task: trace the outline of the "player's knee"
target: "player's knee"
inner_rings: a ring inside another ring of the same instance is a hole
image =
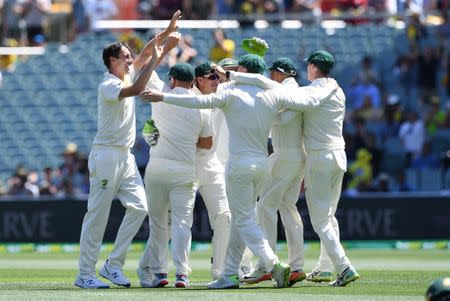
[[[231,223],[231,216],[230,212],[224,212],[216,215],[213,221],[213,229],[217,230],[218,229],[228,228],[229,230]]]
[[[329,221],[327,218],[323,219],[317,219],[311,218],[311,223],[314,230],[317,234],[324,233],[326,230],[328,223],[329,225]]]
[[[147,204],[141,204],[138,206],[133,206],[128,208],[127,211],[131,211],[133,214],[134,215],[138,216],[141,218],[145,218],[148,214],[148,209],[146,205]]]

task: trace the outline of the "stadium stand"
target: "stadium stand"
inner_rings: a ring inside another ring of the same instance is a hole
[[[76,143],[80,152],[87,154],[96,131],[97,100],[97,86],[105,70],[100,58],[103,46],[118,38],[115,34],[106,31],[98,33],[90,32],[79,34],[74,41],[66,46],[59,43],[47,43],[45,54],[30,57],[26,60],[18,62],[14,71],[4,74],[3,84],[0,90],[0,98],[2,102],[0,125],[0,134],[3,139],[0,154],[0,177],[4,182],[11,175],[20,163],[30,169],[43,170],[46,166],[57,167],[62,163],[61,154],[69,141]],[[368,56],[373,58],[374,67],[380,75],[380,85],[386,95],[390,93],[399,93],[392,70],[398,56],[407,52],[408,44],[404,29],[381,24],[368,23],[356,26],[348,25],[342,28],[325,28],[319,25],[308,25],[294,29],[281,29],[279,25],[274,25],[261,29],[251,27],[226,29],[227,36],[238,43],[244,38],[256,36],[263,38],[269,43],[270,49],[265,58],[268,63],[280,56],[290,57],[296,62],[300,73],[298,79],[301,84],[307,84],[303,58],[312,51],[321,48],[326,49],[334,55],[337,62],[332,74],[345,90],[349,89],[362,58]],[[394,174],[404,169],[405,156],[402,146],[397,138],[385,140],[384,145],[380,145],[384,150],[380,171]],[[414,170],[407,170],[406,179],[413,180],[418,190],[439,190],[449,183],[443,180],[435,181],[437,177],[444,179],[445,172],[440,169],[431,171],[421,171],[418,176]],[[192,63],[195,64],[208,58],[209,52],[213,42],[212,30],[181,28],[181,32],[192,36],[198,54]],[[437,131],[435,136],[431,141],[434,152],[442,152],[450,148],[450,129]],[[137,102],[137,124],[138,130],[151,112],[149,106]],[[366,129],[378,135],[381,127],[380,121],[366,122]],[[162,78],[166,80],[167,66],[161,66],[159,71]],[[243,50],[236,46],[235,57],[243,55]],[[350,134],[355,129],[351,124],[347,127]],[[141,38],[145,41],[149,36],[141,34]],[[377,141],[381,144],[381,139],[377,136]]]

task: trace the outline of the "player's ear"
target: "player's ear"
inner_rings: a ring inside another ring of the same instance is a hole
[[[111,67],[112,65],[117,59],[116,57],[112,56],[109,57],[110,65]]]
[[[171,88],[174,88],[176,83],[176,79],[172,78],[174,77],[169,77],[170,81]]]

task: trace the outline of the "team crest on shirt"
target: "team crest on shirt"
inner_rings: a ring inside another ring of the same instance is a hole
[[[102,189],[106,189],[108,187],[106,187],[108,183],[108,179],[102,179],[101,181]]]

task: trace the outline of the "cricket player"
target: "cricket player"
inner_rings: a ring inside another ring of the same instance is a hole
[[[217,147],[216,152],[218,156],[220,161],[226,166],[226,161],[228,157],[228,128],[224,119],[222,111],[218,110],[215,110],[218,119],[222,118],[223,121],[221,125],[219,140],[221,142],[219,147]],[[252,273],[254,269],[253,266],[252,259],[253,255],[249,249],[245,248],[243,256],[240,264],[239,271],[239,278],[241,278],[248,274]],[[223,70],[228,71],[237,71],[238,67],[238,62],[231,58],[225,58],[218,62],[218,66],[222,67]],[[220,78],[221,83],[218,90],[224,89],[229,85],[234,83],[226,79],[226,78],[224,73]]]
[[[305,279],[306,275],[303,270],[304,264],[304,246],[303,223],[296,207],[304,174],[304,167],[306,155],[303,143],[302,114],[298,113],[296,117],[283,124],[276,119],[271,128],[272,142],[274,152],[269,156],[270,176],[269,180],[264,186],[263,191],[257,204],[257,213],[258,223],[266,236],[272,249],[276,248],[278,212],[279,211],[285,230],[288,247],[288,263],[291,268],[291,274],[289,280],[289,287]],[[294,78],[296,74],[294,63],[288,58],[283,57],[274,61],[269,69],[272,80],[259,75],[260,80],[265,80],[268,88],[285,87],[295,93],[298,85]],[[242,281],[252,284],[271,279],[271,275],[266,272],[262,262],[259,262],[254,272],[243,277]],[[247,81],[249,85],[253,81]],[[238,83],[239,78],[235,77]]]
[[[268,165],[267,158],[267,140],[273,119],[278,112],[283,109],[301,109],[305,103],[318,102],[320,98],[325,98],[336,90],[337,83],[331,80],[326,83],[322,83],[320,91],[317,87],[306,89],[297,97],[303,101],[289,99],[278,101],[261,97],[263,90],[254,86],[238,85],[214,94],[193,96],[187,95],[162,94],[155,91],[145,91],[140,95],[143,101],[163,102],[194,108],[220,108],[224,113],[229,129],[229,150],[230,156],[226,171],[227,195],[232,216],[230,240],[225,258],[224,269],[220,278],[210,284],[209,289],[239,288],[238,271],[243,252],[246,245],[256,255],[262,258],[267,271],[272,273],[272,277],[277,283],[277,287],[287,287],[290,273],[289,266],[280,262],[268,243],[256,221],[256,213],[255,206],[261,187],[267,176]],[[238,62],[238,71],[256,73],[262,73],[265,68],[264,60],[256,55],[248,54],[240,58]]]
[[[305,170],[305,177],[306,199],[313,228],[320,238],[322,249],[318,267],[327,260],[324,254],[328,254],[338,274],[336,280],[330,283],[333,286],[344,286],[358,279],[359,275],[347,257],[339,239],[339,229],[335,214],[340,196],[343,177],[346,170],[347,163],[345,151],[345,144],[342,134],[342,130],[345,111],[345,95],[340,87],[329,98],[325,98],[320,101],[304,104],[303,110],[304,126],[304,143],[307,155]],[[314,52],[306,58],[308,79],[312,83],[307,88],[318,87],[320,91],[324,83],[333,80],[328,76],[334,64],[334,60],[331,54],[322,50]],[[264,93],[263,98],[274,101],[284,101],[298,98],[294,93],[281,89],[274,89]],[[289,120],[292,116],[292,112],[282,112],[281,120]],[[320,271],[316,267],[310,277],[320,275]]]
[[[216,151],[218,147],[224,148],[223,142],[224,118],[223,113],[217,109],[210,110],[212,121],[214,125],[213,145],[209,150],[197,148],[197,171],[199,183],[199,189],[208,212],[210,224],[213,231],[212,240],[212,250],[213,252],[211,260],[212,265],[211,270],[211,275],[214,280],[220,277],[222,271],[225,254],[229,239],[231,215],[226,194],[225,179],[225,168],[217,156]],[[219,77],[215,72],[211,62],[207,61],[195,67],[195,81],[197,89],[203,94],[215,93],[219,85]]]
[[[138,95],[144,88],[153,70],[164,53],[171,49],[162,49],[161,43],[176,29],[176,22],[181,14],[178,10],[174,15],[168,28],[161,34],[147,43],[140,55],[133,60],[130,50],[127,46],[120,42],[116,42],[106,45],[103,51],[103,61],[108,70],[102,82],[98,88],[98,128],[89,157],[90,185],[90,193],[88,198],[87,211],[83,221],[80,239],[79,273],[74,284],[82,288],[109,288],[109,285],[101,281],[96,277],[95,268],[108,218],[112,200],[116,195],[126,209],[125,215],[118,231],[113,249],[99,274],[117,285],[130,287],[130,282],[125,276],[122,270],[125,260],[127,250],[133,238],[139,229],[148,211],[144,188],[134,157],[130,150],[134,144],[136,133],[134,96]]]
[[[144,180],[148,202],[150,223],[150,233],[146,248],[142,257],[137,271],[141,286],[150,288],[166,286],[169,282],[167,277],[168,269],[169,239],[171,240],[172,256],[176,271],[175,287],[184,288],[189,285],[188,277],[191,271],[188,260],[191,246],[193,216],[195,193],[197,189],[196,152],[197,148],[208,149],[212,146],[213,127],[211,121],[209,111],[185,108],[163,103],[159,103],[152,106],[152,118],[158,126],[160,134],[158,144],[150,148],[150,159],[146,169]],[[169,74],[172,89],[171,93],[183,95],[195,95],[192,89],[194,78],[194,68],[188,63],[179,63],[171,67]]]
[[[237,61],[231,58],[225,58],[223,59],[217,63],[220,67],[221,67],[226,71],[237,71],[238,65]]]

